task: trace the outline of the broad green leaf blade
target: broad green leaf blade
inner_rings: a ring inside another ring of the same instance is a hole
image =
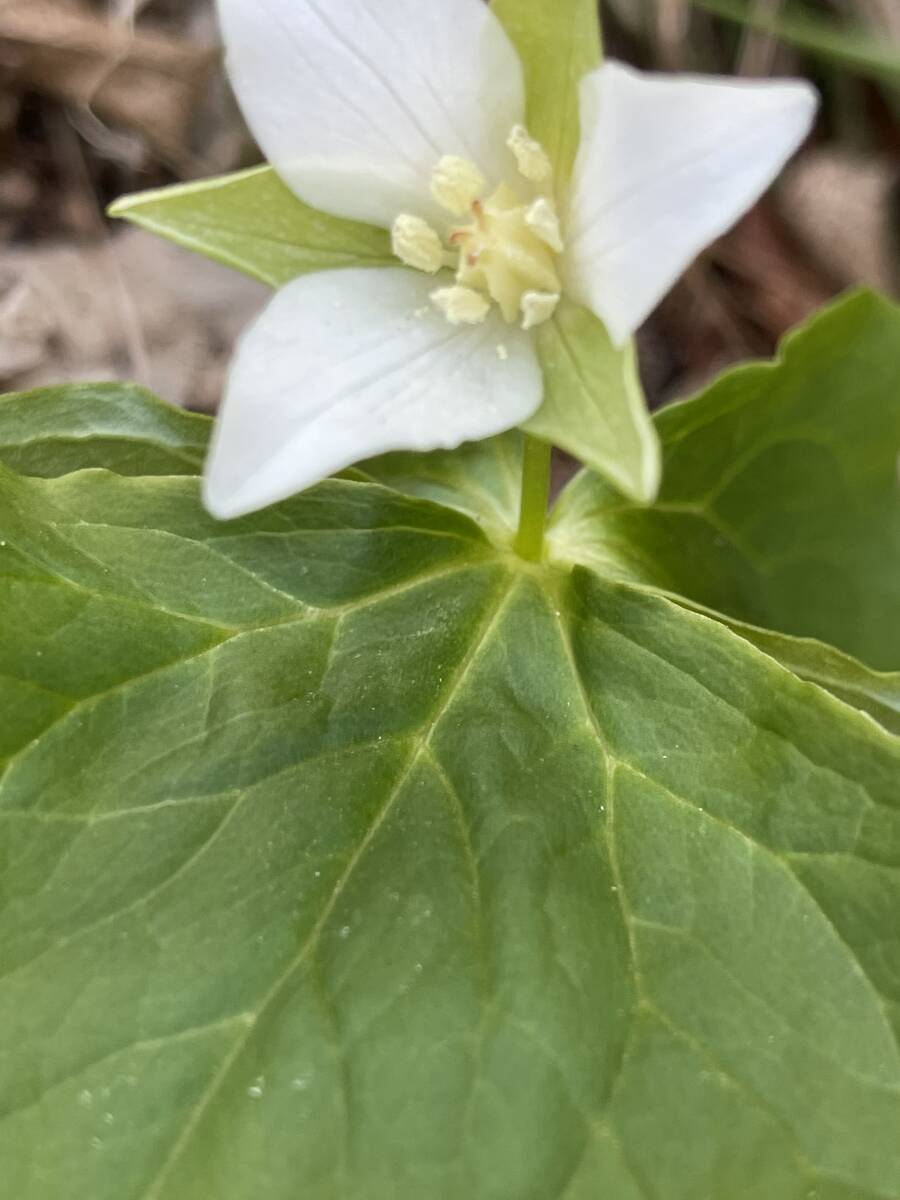
[[[523,439],[519,432],[514,431],[497,437],[463,445],[458,450],[426,453],[398,452],[367,461],[351,471],[348,476],[377,482],[407,494],[429,499],[468,514],[488,531],[495,542],[505,544],[511,541],[518,525],[522,473]]]
[[[664,1196],[801,1196],[804,1172],[810,1192],[842,1182],[848,1196],[896,1193],[899,1162],[884,1147],[895,1143],[898,1114],[862,1099],[873,1170],[866,1169],[841,1133],[846,1117],[826,1131],[858,1086],[838,1078],[848,1070],[860,1081],[897,1068],[897,1017],[891,967],[859,942],[865,929],[892,927],[896,891],[896,738],[874,737],[888,755],[861,768],[871,724],[837,705],[757,654],[742,654],[728,631],[675,606],[576,570],[569,599],[572,651],[598,737],[605,745],[609,775],[606,816],[614,881],[628,933],[638,1008],[611,1103],[624,1131],[641,1132],[628,1158],[646,1194]],[[856,962],[857,1000],[869,1015],[856,1024],[850,990],[815,999],[817,978],[828,990],[845,974],[838,961]],[[872,1035],[867,1066],[849,1064],[864,1026]],[[858,824],[838,795],[862,797]],[[799,1156],[794,1163],[774,1146],[782,1135]],[[837,719],[834,744],[828,744],[826,711]],[[885,1095],[897,1096],[897,1081],[884,1079]],[[645,1094],[658,1087],[648,1120]],[[803,1098],[802,1087],[816,1087],[816,1102]],[[711,1140],[697,1136],[697,1113]]]
[[[545,380],[545,399],[540,409],[525,427],[530,433],[566,450],[613,483],[621,492],[640,503],[652,500],[658,491],[660,474],[660,452],[657,436],[647,408],[637,371],[634,345],[615,348],[602,323],[586,309],[563,301],[553,319],[538,329],[538,347]]]
[[[776,362],[753,364],[728,372],[699,397],[662,411],[656,421],[664,451],[663,485],[657,504],[639,509],[586,473],[574,481],[558,505],[553,536],[556,555],[676,594],[749,624],[829,643],[882,671],[900,667],[900,489],[896,470],[900,445],[900,307],[871,293],[860,293],[839,301],[787,339]]]
[[[0,461],[21,474],[51,477],[93,466],[102,466],[123,475],[173,475],[198,474],[206,452],[210,422],[208,417],[188,413],[164,403],[143,389],[129,384],[79,384],[0,396]]]
[[[543,145],[555,166],[558,179],[563,185],[571,173],[580,140],[579,84],[583,76],[601,64],[600,28],[596,0],[556,0],[552,5],[543,0],[493,0],[492,7],[506,29],[523,62],[528,102],[527,119],[530,131]]]
[[[900,48],[886,39],[881,41],[861,27],[844,26],[811,12],[803,13],[774,13],[740,0],[692,0],[693,5],[710,13],[770,34],[813,55],[854,70],[867,77],[900,89]]]
[[[206,454],[212,422],[208,416],[184,411],[165,403],[144,389],[128,383],[66,385],[0,396],[0,460],[20,474],[50,478],[97,465],[124,475],[165,475],[200,474]],[[344,473],[344,477],[376,483],[462,511],[488,529],[495,541],[509,542],[517,527],[521,478],[522,435],[516,431],[465,445],[456,450],[422,454],[399,452],[370,460]]]
[[[203,515],[193,478],[127,478],[101,471],[30,480],[0,469],[1,677],[13,690],[0,786],[0,842],[5,866],[0,908],[0,1157],[9,1194],[25,1200],[290,1200],[299,1190],[331,1200],[654,1198],[660,1200],[900,1199],[900,948],[894,935],[900,892],[899,744],[866,718],[791,675],[718,622],[590,572],[527,568],[492,549],[465,516],[373,485],[334,481],[261,515],[221,526]]]
[[[682,605],[717,620],[783,665],[795,675],[829,691],[832,695],[869,715],[890,732],[900,735],[900,672],[882,672],[873,670],[857,660],[816,639],[789,636],[733,619],[677,596],[670,596]]]
[[[303,274],[345,267],[389,265],[393,263],[388,232],[328,215],[303,204],[281,181],[271,168],[262,167],[219,178],[135,194],[118,200],[110,209],[111,216],[124,218],[184,247],[236,269],[276,288]]]
[[[794,638],[732,620],[726,620],[726,624],[734,631],[777,660],[798,676],[822,687],[849,704],[866,712],[892,733],[900,735],[900,672],[875,672],[856,660],[814,639]]]

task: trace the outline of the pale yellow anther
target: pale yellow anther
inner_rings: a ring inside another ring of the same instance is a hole
[[[486,181],[475,164],[463,158],[449,155],[439,160],[431,179],[431,194],[446,211],[464,219],[449,229],[436,229],[420,218],[401,213],[392,228],[394,254],[407,265],[435,275],[443,266],[454,270],[454,283],[431,292],[430,301],[453,326],[476,325],[484,321],[495,303],[505,322],[530,330],[551,318],[560,300],[561,284],[557,256],[565,249],[558,213],[546,188],[528,187],[525,194],[504,180],[488,194]],[[508,140],[522,176],[535,185],[552,176],[551,164],[542,147],[522,125],[515,126]],[[495,348],[500,361],[506,361],[510,351],[501,341]]]
[[[552,165],[543,147],[532,137],[523,125],[515,125],[512,130],[506,144],[515,157],[520,174],[530,182],[540,183],[549,179],[552,173]]]
[[[394,254],[407,266],[431,274],[436,273],[444,264],[444,250],[438,233],[422,219],[412,215],[402,214],[395,220],[392,229],[392,246]]]
[[[449,212],[459,216],[468,212],[475,201],[483,195],[486,185],[484,178],[476,166],[467,160],[454,156],[445,156],[438,162],[431,179],[431,192],[436,201]]]
[[[490,309],[489,300],[484,294],[463,286],[452,286],[431,292],[430,299],[444,314],[448,321],[454,325],[470,324],[475,325],[484,321]]]
[[[561,253],[564,249],[559,220],[555,207],[551,201],[541,197],[533,203],[525,214],[525,221],[529,228],[548,246],[557,253]]]
[[[522,328],[527,331],[549,320],[553,315],[560,301],[560,294],[531,291],[524,294],[521,301],[522,321]]]

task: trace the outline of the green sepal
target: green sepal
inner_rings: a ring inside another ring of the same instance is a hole
[[[527,121],[530,132],[545,148],[555,168],[558,186],[562,189],[569,179],[580,141],[579,85],[584,75],[598,67],[603,57],[596,0],[556,0],[551,5],[544,0],[493,0],[492,6],[518,51],[524,69],[527,99]]]
[[[611,481],[623,494],[641,504],[654,500],[659,486],[661,465],[658,438],[646,404],[637,369],[634,343],[615,347],[602,322],[589,311],[564,299],[553,318],[537,329],[537,343],[544,379],[544,403],[524,427],[527,431],[571,453],[592,470]]]
[[[328,215],[301,202],[268,166],[239,173],[123,197],[110,206],[110,215],[128,220],[175,243],[242,272],[276,289],[302,274],[346,267],[396,265],[387,231]]]

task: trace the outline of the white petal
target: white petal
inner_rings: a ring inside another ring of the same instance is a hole
[[[565,288],[604,321],[616,341],[623,342],[644,320],[703,247],[725,232],[762,194],[806,136],[814,118],[818,99],[812,86],[800,81],[772,82],[646,74],[611,61],[582,81],[581,104],[583,139],[575,168],[566,226]]]
[[[218,0],[230,76],[247,121],[270,162],[301,199],[329,213],[386,227],[404,210],[433,221],[441,214],[429,192],[431,172],[443,156],[456,155],[473,161],[495,186],[512,165],[505,138],[524,114],[524,85],[520,60],[502,26],[484,0]]]
[[[402,268],[334,271],[301,277],[279,292],[254,326],[245,333],[233,364],[207,467],[204,496],[208,510],[221,519],[239,516],[277,502],[362,459],[391,450],[451,448],[513,428],[533,414],[542,400],[542,379],[533,343],[524,333],[505,324],[495,308],[481,325],[453,327],[429,303],[434,279]]]

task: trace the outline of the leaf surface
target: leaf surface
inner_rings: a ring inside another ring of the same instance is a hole
[[[197,479],[85,470],[46,480],[0,470],[0,708],[9,715],[0,740],[0,1158],[9,1195],[32,1200],[290,1200],[301,1189],[325,1200],[644,1198],[682,1200],[900,1197],[900,1009],[898,743],[866,717],[791,674],[718,621],[587,569],[528,568],[492,546],[464,514],[366,482],[331,481],[286,504],[232,524],[213,523],[199,506]]]
[[[182,411],[160,401],[144,389],[132,385],[114,384],[74,384],[0,396],[0,461],[21,474],[51,477],[97,465],[124,475],[195,475],[202,467],[208,441],[210,423],[207,417]]]
[[[169,240],[277,288],[305,273],[349,267],[393,265],[389,235],[383,230],[330,216],[304,204],[286,187],[270,167],[262,167],[226,176],[136,194],[119,199],[110,209],[111,216],[124,218]]]
[[[656,504],[641,508],[623,499],[597,477],[584,472],[569,487],[555,512],[555,554],[676,595],[751,625],[826,642],[885,672],[900,667],[900,491],[896,469],[900,447],[900,307],[871,293],[859,293],[836,303],[786,340],[778,360],[730,370],[700,396],[662,411],[656,418],[664,459],[662,491]]]
[[[867,713],[892,733],[900,734],[900,671],[889,672],[875,671],[859,661],[822,642],[809,638],[793,637],[729,618],[678,597],[678,602],[693,610],[714,618],[786,667],[794,674],[825,689],[838,698]]]
[[[437,451],[428,453],[396,452],[363,463],[346,474],[353,477],[380,483],[404,493],[435,501],[468,514],[490,532],[493,541],[510,544],[518,526],[523,452],[523,440],[520,432],[512,431],[497,437],[466,444],[454,451]]]

